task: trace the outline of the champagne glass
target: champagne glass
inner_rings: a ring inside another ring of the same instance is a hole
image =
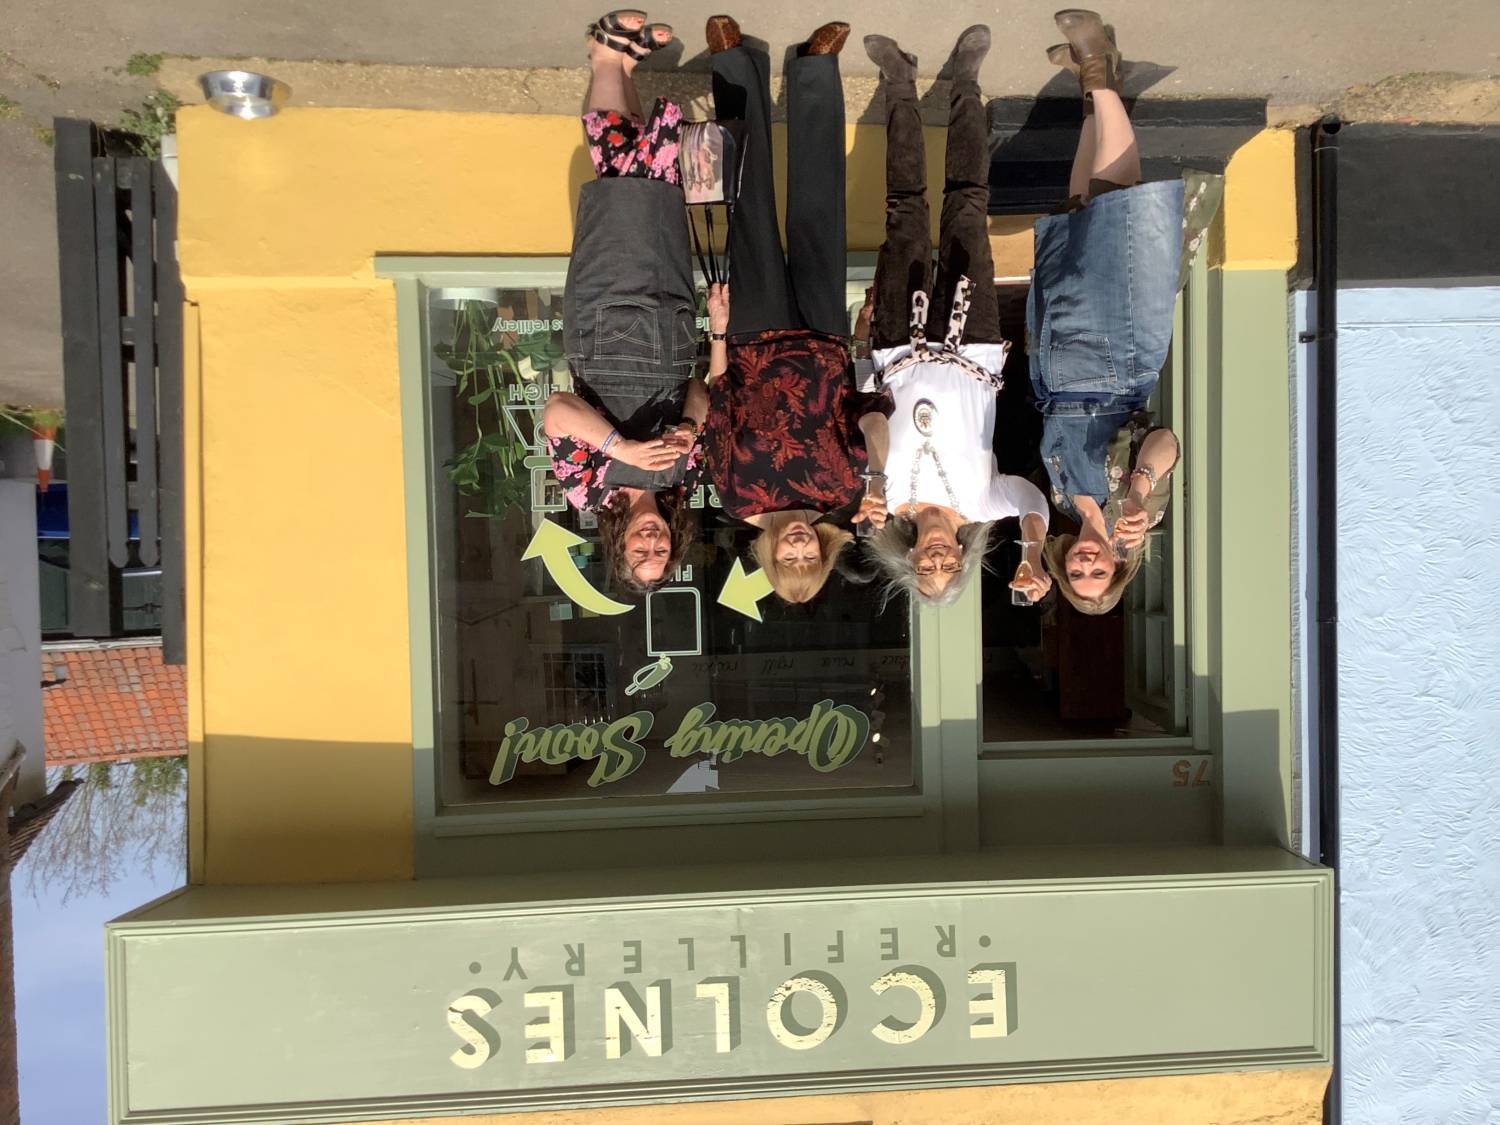
[[[1113,557],[1118,564],[1129,560],[1129,549],[1116,534],[1116,521],[1106,526]]]
[[[879,476],[867,475],[865,479],[865,498],[883,499],[885,492],[885,480]],[[867,538],[874,535],[877,529],[866,513],[866,517],[855,525],[855,533],[858,538]],[[866,512],[865,505],[861,504],[861,511]]]
[[[1012,605],[1029,607],[1033,604],[1030,589],[1018,587],[1017,582],[1027,587],[1034,577],[1034,573],[1029,561],[1023,559],[1019,565],[1010,586]]]

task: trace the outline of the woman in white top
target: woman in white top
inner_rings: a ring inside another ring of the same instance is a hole
[[[877,270],[872,331],[874,382],[885,387],[893,401],[884,481],[872,480],[872,493],[883,493],[891,518],[869,541],[891,589],[903,589],[930,605],[951,605],[982,566],[994,521],[1020,516],[1024,555],[1012,585],[1038,601],[1052,586],[1040,559],[1049,512],[1042,492],[1024,478],[999,474],[992,449],[997,393],[1008,344],[1001,337],[987,226],[989,160],[988,125],[976,75],[991,42],[988,28],[979,25],[962,32],[951,55],[952,83],[935,305],[929,316],[928,285],[931,257],[922,126],[915,90],[916,60],[888,37],[867,36],[866,51],[881,70],[887,118],[887,224]]]

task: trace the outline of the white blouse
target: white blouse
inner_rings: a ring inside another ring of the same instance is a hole
[[[953,364],[933,362],[912,365],[896,373],[886,386],[895,406],[889,421],[889,452],[885,468],[887,506],[894,514],[910,503],[926,503],[955,508],[967,521],[990,521],[1036,513],[1046,524],[1049,510],[1042,492],[1024,477],[999,474],[993,451],[997,392]],[[1006,353],[1002,344],[963,344],[960,354],[998,374]],[[873,369],[879,371],[910,354],[909,344],[874,352]],[[930,403],[930,435],[922,434],[915,419],[918,403]],[[873,389],[873,373],[861,373],[862,389]]]

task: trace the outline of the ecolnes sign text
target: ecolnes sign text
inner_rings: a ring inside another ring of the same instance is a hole
[[[887,927],[858,935],[839,930],[818,939],[790,932],[764,938],[735,932],[714,937],[680,937],[674,946],[639,942],[563,944],[552,950],[510,948],[504,966],[470,963],[470,973],[489,980],[450,1001],[446,1023],[459,1044],[447,1057],[454,1066],[471,1071],[508,1057],[511,1066],[618,1060],[636,1048],[643,1059],[667,1057],[681,1038],[706,1055],[731,1055],[748,1042],[755,1051],[810,1051],[851,1036],[867,1036],[895,1048],[916,1044],[956,1017],[966,1040],[1007,1038],[1016,1028],[1014,964],[962,960],[957,926],[939,924],[926,929]],[[848,960],[894,962],[890,968],[850,979]],[[798,969],[769,976],[754,963],[774,959]],[[963,1004],[964,1016],[949,1015],[950,1002]],[[761,985],[747,984],[741,974],[749,968]],[[620,978],[649,975],[660,979],[633,982]],[[589,982],[596,975],[611,982],[597,987]],[[976,945],[987,948],[990,938],[981,934]],[[579,1048],[579,1029],[588,1037]]]

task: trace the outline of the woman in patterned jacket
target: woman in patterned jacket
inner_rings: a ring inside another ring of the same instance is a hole
[[[710,289],[710,411],[705,437],[711,476],[724,513],[760,529],[750,551],[783,601],[803,603],[818,595],[852,535],[826,517],[862,501],[868,476],[876,480],[884,458],[887,404],[883,396],[861,394],[854,386],[845,298],[844,103],[837,56],[848,36],[848,24],[834,22],[817,29],[787,65],[787,247],[784,254],[777,223],[770,136],[769,77],[766,57],[742,46],[739,25],[727,15],[708,20],[716,117],[745,121],[746,155],[727,248],[737,296],[732,305],[728,285]],[[883,523],[884,507],[871,498],[852,519]]]

